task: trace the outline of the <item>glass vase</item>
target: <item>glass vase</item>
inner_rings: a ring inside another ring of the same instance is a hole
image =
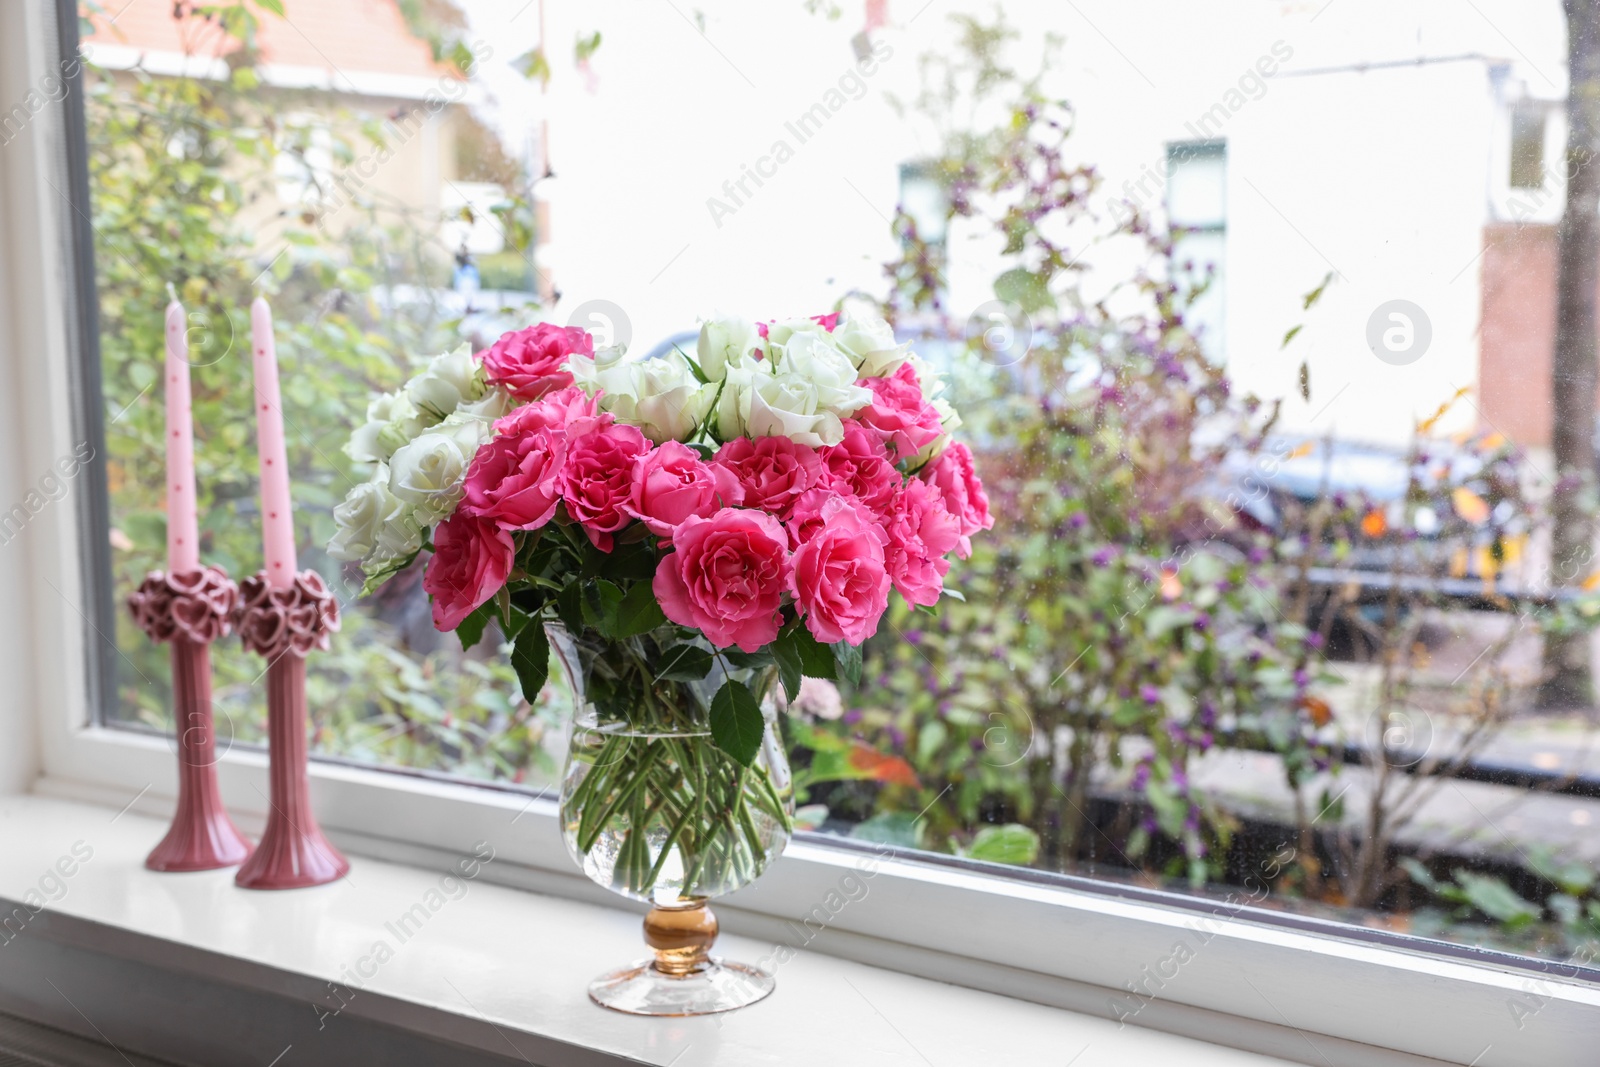
[[[589,878],[616,893],[651,905],[643,930],[654,956],[598,978],[588,987],[591,998],[605,1007],[632,1014],[682,1016],[715,1013],[754,1003],[773,991],[773,977],[753,966],[710,956],[718,925],[706,903],[752,882],[782,852],[792,831],[792,781],[775,722],[777,702],[773,672],[739,669],[706,648],[688,652],[673,628],[620,641],[608,641],[589,631],[576,636],[554,623],[546,627],[552,648],[572,687],[576,712],[562,784],[560,816],[567,849]],[[708,720],[712,697],[731,676],[760,696],[766,722],[760,751],[749,767],[742,766],[713,744]]]

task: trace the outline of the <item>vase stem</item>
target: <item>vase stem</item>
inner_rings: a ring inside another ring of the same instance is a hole
[[[655,953],[655,967],[666,975],[681,976],[689,974],[703,966],[718,932],[718,923],[712,911],[702,903],[688,907],[676,908],[653,907],[646,915],[643,923],[645,940]]]

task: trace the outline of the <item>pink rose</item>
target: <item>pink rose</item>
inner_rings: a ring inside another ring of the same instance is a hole
[[[838,493],[854,496],[877,515],[884,516],[892,507],[904,479],[889,460],[886,448],[876,435],[852,420],[844,420],[845,431],[840,445],[821,448],[822,471],[819,484]]]
[[[823,326],[826,331],[830,333],[834,331],[840,318],[840,313],[836,311],[828,314],[812,316],[812,320]]]
[[[978,531],[991,529],[994,525],[985,491],[975,471],[972,453],[964,443],[953,442],[921,472],[920,476],[941,491],[946,509],[959,520],[961,537],[958,546],[958,555],[965,560],[971,553],[970,536]]]
[[[496,435],[508,435],[529,432],[546,428],[562,429],[577,419],[596,416],[597,412],[596,401],[577,387],[568,387],[548,394],[539,401],[517,407],[493,423]]]
[[[951,566],[944,556],[958,545],[960,538],[960,521],[945,508],[941,494],[937,488],[919,479],[912,479],[905,484],[886,525],[888,543],[885,554],[888,571],[895,587],[909,604],[930,606],[937,601],[942,591],[942,579]]]
[[[826,511],[834,501],[853,498],[825,488],[814,488],[806,491],[794,504],[784,524],[789,534],[791,547],[796,548],[810,540],[822,527]]]
[[[779,631],[781,599],[789,583],[790,568],[787,538],[780,524],[769,515],[749,509],[722,508],[707,518],[691,516],[678,525],[672,534],[673,551],[662,558],[653,581],[653,591],[668,619],[681,625],[701,630],[716,647],[735,645],[747,652],[754,652],[775,639]]]
[[[674,529],[690,516],[707,517],[724,504],[738,501],[740,490],[732,475],[724,468],[713,468],[702,460],[698,452],[678,442],[668,441],[636,460],[629,499],[621,506],[628,514],[643,521],[652,532],[669,538]]]
[[[423,580],[423,589],[433,597],[432,612],[434,624],[439,631],[452,631],[474,610],[493,596],[507,580],[516,552],[511,535],[491,521],[458,513],[439,525],[434,531],[434,553],[428,563]]]
[[[790,588],[805,618],[806,626],[818,641],[830,644],[845,641],[856,646],[873,634],[886,608],[891,582],[885,566],[886,535],[870,513],[855,501],[834,495],[816,514],[816,529],[793,555]]]
[[[808,489],[816,485],[821,469],[818,453],[809,446],[796,443],[785,437],[764,437],[755,440],[741,437],[722,445],[712,463],[729,471],[742,489],[742,498],[736,502],[751,508],[757,508],[785,519],[795,500]]]
[[[570,516],[582,525],[591,542],[602,551],[609,552],[613,546],[612,533],[626,525],[632,517],[621,507],[631,496],[635,460],[650,450],[650,444],[637,428],[596,419],[577,419],[568,429],[572,434],[560,479],[561,494]]]
[[[561,498],[560,479],[567,453],[566,436],[560,429],[544,428],[533,431],[494,438],[478,450],[467,469],[464,480],[464,496],[458,510],[463,514],[491,520],[504,530],[529,530],[541,527],[550,521]]]
[[[548,323],[539,323],[524,330],[506,333],[481,355],[488,381],[502,386],[520,399],[535,400],[555,390],[572,386],[575,380],[566,368],[569,357],[575,353],[593,356],[593,339],[586,331],[576,327],[561,327]]]
[[[854,418],[882,438],[894,462],[912,456],[939,437],[943,430],[940,414],[924,397],[920,383],[911,365],[905,362],[891,376],[860,379],[858,384],[871,390],[874,395],[874,402],[856,412]]]

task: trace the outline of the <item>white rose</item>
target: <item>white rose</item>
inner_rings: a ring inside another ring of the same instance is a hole
[[[622,345],[598,348],[592,357],[576,352],[569,357],[568,366],[576,385],[584,390],[591,397],[600,392],[624,391],[630,388],[634,365],[625,359],[625,349]]]
[[[718,411],[718,429],[724,441],[739,436],[786,436],[798,443],[819,447],[838,444],[843,438],[843,428],[837,404],[843,397],[851,412],[871,399],[870,391],[854,386],[840,388],[824,385],[798,373],[772,374],[758,365],[751,367],[730,367]],[[850,400],[854,394],[861,394],[861,399]]]
[[[380,438],[384,430],[388,425],[398,404],[404,404],[409,411],[409,404],[400,393],[388,393],[375,396],[369,402],[367,409],[367,422],[354,431],[344,450],[349,457],[359,462],[381,462],[394,450],[384,451]]]
[[[487,388],[479,363],[472,355],[470,347],[464,345],[451,352],[434,358],[423,373],[413,378],[406,386],[406,395],[416,409],[436,422],[448,417],[460,405],[482,398]]]
[[[624,378],[619,368],[607,376],[608,387],[598,400],[601,410],[611,413],[619,422],[637,427],[655,443],[671,440],[684,440],[692,436],[709,413],[717,391],[716,384],[702,384],[694,375],[685,357],[675,351],[664,356],[626,365],[629,374]]]
[[[394,500],[394,506],[379,529],[372,556],[369,560],[367,570],[374,571],[389,563],[404,559],[420,549],[423,539],[422,527],[414,511],[402,501]]]
[[[362,561],[372,554],[386,517],[392,509],[395,502],[386,485],[376,479],[355,487],[332,511],[337,530],[326,549],[333,558],[345,561]]]
[[[821,334],[826,336],[828,331],[823,325],[810,318],[796,318],[768,324],[767,340],[770,345],[784,345],[796,334]]]
[[[369,402],[367,409],[367,418],[369,422],[386,423],[397,416],[396,405],[403,400],[403,393],[398,391],[374,396]]]
[[[837,327],[831,336],[835,343],[848,354],[861,377],[882,377],[890,375],[906,360],[910,352],[910,343],[896,344],[892,327],[880,317],[861,317],[848,320]]]
[[[353,435],[351,448],[361,447],[375,459],[386,461],[399,449],[411,441],[436,419],[425,418],[402,392],[387,398],[388,402],[381,410],[389,416],[385,422],[370,422]]]
[[[515,404],[513,396],[503,388],[491,386],[481,399],[460,405],[456,410],[457,415],[468,415],[491,422],[510,413]]]
[[[841,349],[827,333],[796,333],[774,355],[772,363],[778,376],[793,375],[806,379],[821,390],[839,393],[827,404],[840,409],[840,414],[847,414],[871,400],[871,394],[860,387],[849,393],[858,377],[856,369],[848,354]],[[852,405],[843,411],[843,405]]]
[[[687,381],[682,381],[670,388],[641,397],[637,403],[634,422],[650,440],[658,444],[668,440],[684,441],[692,437],[708,416],[716,396],[716,385],[702,385],[691,376]]]
[[[706,376],[713,383],[724,379],[727,365],[748,362],[753,350],[765,350],[765,344],[756,325],[743,318],[731,317],[709,320],[702,326],[697,344],[698,363]]]
[[[394,496],[416,508],[418,521],[426,525],[448,515],[460,499],[462,482],[469,456],[456,437],[471,433],[470,428],[455,426],[444,432],[428,432],[396,451],[390,463],[389,490]]]

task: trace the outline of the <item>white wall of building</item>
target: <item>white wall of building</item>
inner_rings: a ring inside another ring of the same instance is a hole
[[[1560,210],[1559,173],[1542,196],[1506,187],[1510,100],[1559,101],[1565,94],[1565,30],[1558,0],[1205,0],[1012,0],[1006,17],[1025,32],[1019,66],[1051,31],[1064,39],[1047,84],[1076,107],[1075,152],[1106,175],[1098,207],[1128,194],[1159,210],[1168,143],[1218,135],[1227,142],[1225,359],[1240,386],[1285,401],[1285,426],[1344,438],[1398,442],[1458,388],[1475,386],[1480,297],[1477,268],[1485,224],[1495,217],[1550,219]],[[862,0],[844,0],[838,20],[808,13],[800,0],[759,5],[710,0],[693,5],[645,0],[546,0],[554,77],[549,90],[552,242],[545,256],[563,294],[555,319],[592,300],[610,301],[628,316],[634,346],[646,346],[716,310],[766,317],[819,311],[853,288],[881,294],[900,164],[934,149],[938,132],[899,116],[886,97],[916,93],[920,55],[950,48],[952,12],[993,10],[961,0],[892,0],[871,75],[859,74],[850,41],[864,19]],[[1433,328],[1429,351],[1409,367],[1380,363],[1366,347],[1367,320],[1378,306],[1396,298],[1420,305]],[[990,299],[995,246],[957,231],[951,235],[953,310]],[[598,28],[604,39],[587,76],[571,71],[566,44]],[[794,122],[818,103],[831,111],[822,129],[802,139]],[[1300,301],[1331,270],[1336,279],[1310,314]],[[1296,381],[1302,358],[1310,365],[1312,400],[1300,401]],[[1471,405],[1462,403],[1444,428],[1477,424]],[[1560,159],[1560,122],[1547,131],[1547,158]],[[1306,329],[1283,351],[1283,333],[1302,322]],[[1112,275],[1126,264],[1096,263]]]

